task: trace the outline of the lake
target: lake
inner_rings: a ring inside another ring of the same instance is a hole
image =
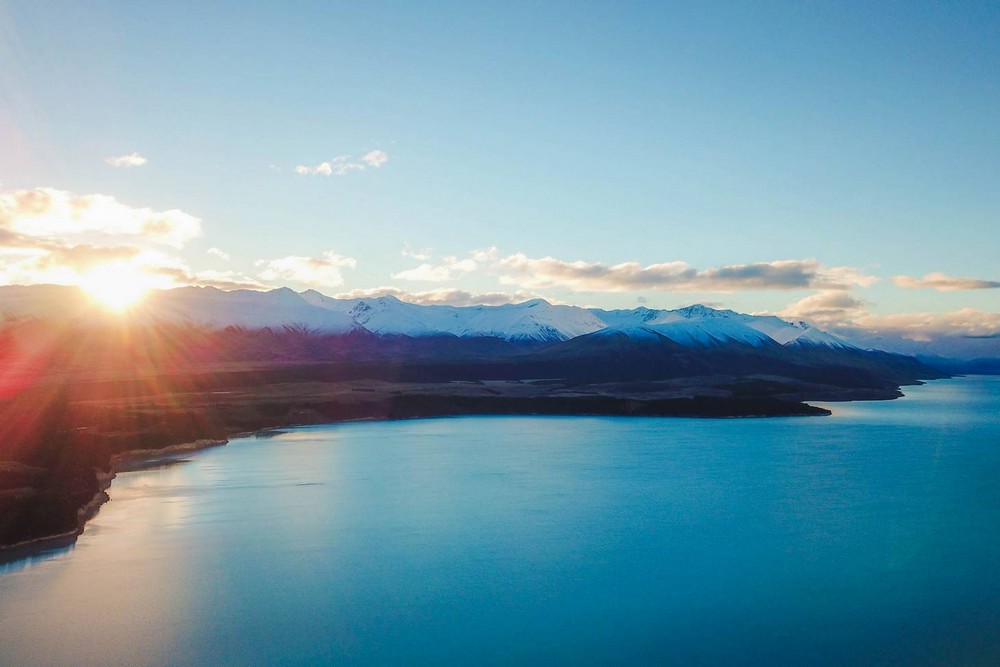
[[[167,467],[120,474],[109,491],[111,498],[72,548],[0,567],[0,665],[491,664],[1000,664],[1000,377],[973,377],[904,388],[908,396],[897,401],[830,405],[832,417],[721,420],[585,417],[472,417],[306,427],[243,438]]]

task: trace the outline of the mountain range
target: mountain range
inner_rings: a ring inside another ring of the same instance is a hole
[[[686,347],[709,347],[732,343],[757,347],[769,345],[852,347],[847,341],[802,322],[788,322],[777,317],[749,315],[697,305],[673,310],[659,310],[642,307],[630,310],[603,310],[551,304],[541,299],[496,306],[417,305],[389,296],[337,300],[310,289],[300,293],[287,288],[264,291],[241,290],[225,291],[210,287],[188,287],[151,292],[131,315],[136,321],[186,323],[219,328],[233,326],[251,328],[296,327],[317,333],[340,334],[362,330],[381,335],[400,335],[414,337],[447,335],[462,338],[496,338],[512,342],[558,342],[601,331],[616,332],[628,337],[663,336]],[[42,285],[0,287],[0,311],[6,320],[36,317],[100,318],[101,314],[73,287]]]
[[[688,349],[709,349],[727,346],[762,349],[775,348],[873,349],[914,356],[948,372],[965,372],[998,366],[1000,353],[992,353],[995,341],[952,337],[951,345],[938,346],[887,335],[837,335],[802,321],[788,321],[772,315],[752,315],[698,304],[676,309],[637,308],[613,310],[551,304],[541,299],[496,306],[423,305],[405,302],[393,296],[337,299],[313,290],[298,292],[285,287],[268,291],[241,290],[225,291],[211,287],[186,287],[152,291],[130,312],[130,320],[141,323],[189,324],[216,329],[231,327],[280,330],[287,328],[324,335],[367,333],[383,337],[489,339],[520,344],[558,343],[588,336],[597,340],[667,341]],[[108,316],[77,288],[52,285],[0,287],[0,312],[6,321],[59,318],[85,322],[105,320]]]
[[[190,443],[223,440],[233,434],[296,425],[350,420],[497,414],[722,417],[823,415],[831,411],[805,401],[881,400],[901,396],[901,386],[947,375],[915,358],[863,348],[810,324],[695,305],[677,309],[602,310],[551,304],[543,300],[497,306],[416,305],[389,296],[338,300],[310,290],[232,291],[192,287],[150,292],[122,318],[101,307],[77,288],[45,285],[0,287],[0,515],[0,547],[35,539],[77,535],[89,510],[107,498],[102,492],[116,456]]]

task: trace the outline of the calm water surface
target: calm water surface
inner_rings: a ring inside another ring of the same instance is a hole
[[[169,467],[119,475],[110,492],[112,497],[72,550],[0,567],[0,665],[123,665],[547,663],[667,664],[1000,664],[1000,378],[968,378],[910,388],[900,401],[834,405],[834,417],[754,420],[491,417],[332,425],[242,439]]]

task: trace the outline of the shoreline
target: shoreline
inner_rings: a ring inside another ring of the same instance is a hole
[[[77,524],[73,529],[0,547],[0,566],[42,555],[50,551],[72,548],[90,520],[97,516],[102,506],[111,500],[108,490],[119,473],[140,471],[150,465],[185,454],[195,453],[213,447],[225,446],[233,439],[251,437],[277,430],[300,427],[349,423],[402,421],[412,420],[467,417],[534,416],[595,417],[645,417],[711,419],[764,419],[780,417],[823,417],[832,415],[830,410],[801,402],[802,406],[813,411],[787,414],[699,415],[665,414],[660,415],[592,413],[555,414],[551,412],[517,413],[458,413],[391,416],[370,416],[329,420],[315,423],[309,422],[280,423],[251,430],[236,431],[221,438],[202,438],[161,448],[131,449],[112,455],[109,461],[109,472],[95,468],[98,490],[91,499],[77,510]]]
[[[77,511],[77,526],[73,529],[56,534],[23,541],[10,545],[0,547],[0,565],[4,565],[43,554],[50,551],[72,547],[85,529],[88,522],[98,514],[102,506],[112,499],[107,492],[119,472],[139,471],[142,463],[158,460],[228,444],[230,438],[222,439],[201,439],[169,446],[161,449],[144,449],[128,450],[112,456],[108,473],[97,469],[95,473],[99,489],[91,499]]]
[[[288,412],[254,428],[236,428],[215,438],[199,438],[158,448],[132,448],[110,455],[106,470],[95,468],[97,492],[77,510],[76,525],[71,529],[55,534],[43,536],[0,547],[0,565],[38,556],[50,551],[72,547],[89,522],[111,498],[107,492],[118,473],[135,471],[211,447],[227,445],[234,438],[251,437],[276,430],[311,425],[480,416],[534,416],[669,417],[712,419],[830,416],[832,412],[826,408],[809,404],[800,396],[744,403],[735,397],[696,396],[658,401],[603,396],[600,409],[592,400],[598,397],[576,397],[553,402],[536,395],[523,402],[505,403],[502,397],[486,397],[486,403],[465,403],[455,396],[439,397],[431,404],[417,402],[397,411],[374,410],[366,415],[333,415],[321,413]],[[872,395],[862,391],[833,402],[892,400],[903,396],[902,391],[893,395]]]

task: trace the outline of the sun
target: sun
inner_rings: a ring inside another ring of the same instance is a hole
[[[82,276],[79,285],[90,297],[109,310],[120,313],[137,303],[151,287],[151,276],[134,266],[123,264],[109,264],[97,268]]]

